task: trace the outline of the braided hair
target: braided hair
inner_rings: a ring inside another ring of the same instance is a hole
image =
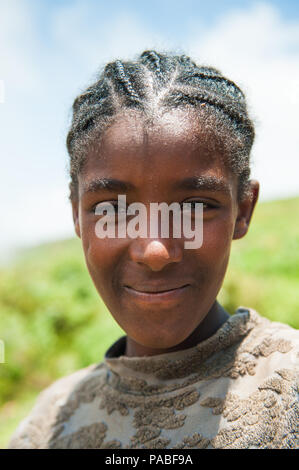
[[[233,173],[238,175],[238,200],[246,195],[249,188],[250,164],[250,153],[254,138],[254,126],[248,115],[246,102],[244,94],[234,82],[226,78],[216,68],[198,65],[187,56],[161,53],[151,50],[146,50],[135,61],[125,62],[117,60],[106,65],[96,81],[74,100],[72,122],[67,137],[67,147],[70,158],[70,200],[76,199],[78,190],[78,176],[84,165],[89,144],[94,142],[95,136],[99,137],[120,111],[126,108],[133,108],[146,116],[155,114],[160,110],[166,111],[176,108],[188,107],[196,110],[208,130],[212,129],[226,156],[226,162]]]

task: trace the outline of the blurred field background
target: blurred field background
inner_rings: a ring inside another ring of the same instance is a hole
[[[19,423],[30,411],[39,392],[58,378],[93,363],[101,361],[106,350],[116,339],[124,333],[112,318],[96,292],[88,273],[79,239],[71,239],[30,249],[20,255],[17,260],[0,270],[0,337],[5,343],[5,363],[0,365],[0,448],[5,448],[11,435]],[[285,323],[299,329],[299,226],[298,221],[299,197],[283,200],[259,203],[256,208],[249,232],[245,238],[233,242],[230,263],[223,287],[218,298],[229,312],[233,313],[238,306],[250,306],[269,319]]]

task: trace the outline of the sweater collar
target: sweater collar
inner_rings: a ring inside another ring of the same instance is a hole
[[[104,361],[108,371],[108,383],[112,386],[125,392],[139,393],[148,392],[156,393],[166,389],[171,390],[195,381],[204,376],[207,371],[212,372],[212,362],[210,369],[206,365],[212,358],[237,343],[252,330],[255,325],[260,322],[260,316],[255,310],[244,307],[238,307],[233,315],[210,337],[191,348],[153,356],[131,357],[125,356],[126,336],[120,338],[105,352]]]

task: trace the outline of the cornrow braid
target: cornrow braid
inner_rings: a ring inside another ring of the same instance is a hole
[[[161,72],[161,58],[159,54],[155,51],[145,51],[141,54],[140,59],[141,63],[145,65],[151,70],[153,70],[158,76]]]
[[[178,106],[182,104],[182,103],[186,103],[192,106],[196,106],[200,103],[205,103],[215,107],[222,111],[237,125],[241,124],[253,131],[251,127],[251,122],[242,108],[238,109],[232,104],[230,100],[226,99],[220,99],[213,93],[209,91],[204,89],[194,92],[193,93],[189,91],[189,93],[181,88],[182,89],[175,89],[171,91],[171,94],[164,98],[163,103],[169,106]]]
[[[72,121],[66,140],[70,161],[70,200],[76,198],[78,189],[78,176],[84,167],[88,148],[95,138],[99,138],[118,113],[127,108],[133,108],[146,114],[150,112],[154,116],[157,110],[167,111],[178,107],[182,108],[186,106],[195,109],[203,121],[214,119],[213,126],[217,135],[223,143],[227,156],[227,163],[231,170],[239,177],[239,198],[243,197],[249,188],[250,166],[250,153],[254,139],[254,126],[248,114],[244,93],[233,81],[223,76],[218,69],[204,65],[198,65],[188,56],[161,53],[153,50],[146,50],[135,61],[125,62],[117,60],[106,65],[94,83],[75,99],[72,109]]]
[[[135,100],[138,102],[140,101],[140,97],[134,89],[131,82],[130,78],[128,74],[125,70],[124,65],[120,60],[116,60],[115,63],[110,64],[110,67],[107,67],[105,71],[107,75],[112,77],[116,84],[123,88],[123,93],[124,91],[125,96],[129,96],[130,100],[134,102]],[[111,71],[111,76],[110,74]]]
[[[189,74],[183,75],[181,78],[181,82],[187,82],[185,83],[195,82],[198,78],[199,82],[203,80],[211,80],[215,85],[222,84],[228,87],[232,94],[236,94],[239,92],[239,97],[245,99],[244,93],[240,89],[234,82],[222,76],[220,76],[216,74],[212,74],[210,70],[208,74],[202,71],[203,72],[196,72],[191,75]]]

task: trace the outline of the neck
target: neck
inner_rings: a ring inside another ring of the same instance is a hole
[[[126,339],[126,347],[124,355],[130,357],[147,356],[151,356],[173,352],[190,348],[207,339],[211,336],[226,322],[230,315],[228,313],[216,300],[204,318],[194,331],[182,342],[171,348],[165,349],[149,348],[138,343],[128,336]]]

